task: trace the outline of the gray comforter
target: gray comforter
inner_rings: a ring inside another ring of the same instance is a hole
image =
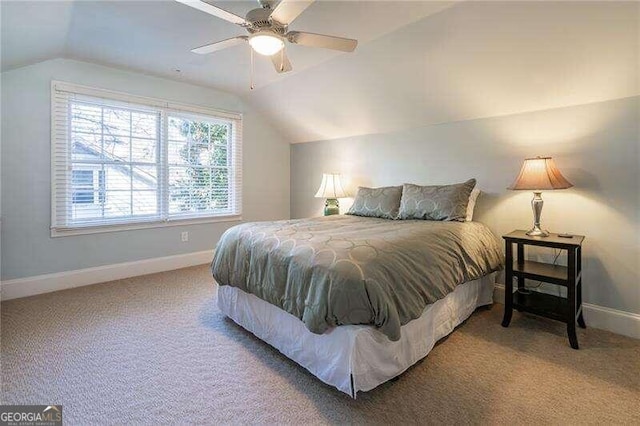
[[[307,219],[240,224],[226,231],[218,243],[212,265],[212,273],[218,284],[235,286],[287,311],[302,320],[310,331],[320,334],[332,327],[345,324],[373,324],[393,341],[400,339],[400,326],[420,316],[427,305],[444,297],[461,283],[479,278],[502,267],[502,254],[496,238],[485,225],[475,222],[460,223],[417,220],[392,220],[351,216],[331,216]]]

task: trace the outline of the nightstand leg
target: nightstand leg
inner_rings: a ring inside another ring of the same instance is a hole
[[[568,278],[567,299],[569,310],[568,308],[567,327],[567,332],[571,347],[574,349],[579,349],[576,331],[576,315],[577,311],[576,302],[577,291],[576,286],[576,250],[571,248],[568,251],[568,257],[567,261],[568,267]]]
[[[583,317],[582,310],[579,315],[577,320],[578,324],[581,328],[586,329],[586,324]]]
[[[579,349],[578,341],[577,339],[575,321],[573,323],[567,324],[567,332],[570,344],[573,349]]]
[[[580,280],[577,284],[577,307],[580,311],[577,321],[579,326],[584,329],[586,329],[586,324],[583,317],[582,302],[582,266],[581,261],[582,257],[581,252],[581,247],[577,247],[577,273],[581,276]]]
[[[517,263],[518,263],[520,267],[524,264],[525,257],[524,252],[524,244],[518,243],[516,244],[517,250]],[[520,276],[517,277],[518,286],[518,290],[521,290],[525,288],[525,281],[524,277]]]
[[[505,302],[504,315],[502,323],[502,327],[508,327],[510,323],[512,315],[513,305],[513,258],[512,243],[507,241],[505,248],[506,253],[505,280]]]
[[[512,302],[508,301],[507,301],[509,297],[508,294],[510,293],[505,293],[505,308],[502,324],[503,327],[508,327],[510,323],[512,316]],[[511,289],[509,288],[510,289],[505,289],[505,292],[506,292]],[[513,286],[508,286],[511,287]]]
[[[582,281],[580,281],[577,285],[577,309],[579,310],[579,314],[577,320],[578,324],[581,328],[586,329],[586,324],[583,317],[582,302]]]
[[[524,251],[524,244],[518,243],[516,244],[517,252],[517,262],[520,268],[524,263],[524,258],[525,260]],[[517,279],[517,291],[520,291],[525,289],[525,280],[523,276],[519,276],[515,279]],[[521,308],[516,308],[517,312],[521,312]]]

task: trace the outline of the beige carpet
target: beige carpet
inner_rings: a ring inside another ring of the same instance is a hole
[[[500,327],[501,305],[478,311],[449,337],[436,346],[429,356],[399,378],[352,399],[318,380],[284,356],[225,318],[216,307],[214,285],[206,267],[196,267],[2,303],[1,344],[2,403],[18,404],[63,404],[66,424],[187,423],[364,423],[547,424],[640,424],[640,342],[595,329],[580,330],[581,351],[570,350],[562,324],[516,313],[509,329]]]

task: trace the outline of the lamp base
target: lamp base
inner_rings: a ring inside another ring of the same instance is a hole
[[[336,215],[340,213],[339,208],[339,203],[337,199],[336,199],[331,198],[326,200],[324,211],[324,216]]]
[[[548,237],[549,236],[549,232],[541,229],[537,226],[534,226],[532,229],[525,233],[529,236]]]
[[[528,236],[548,237],[550,232],[540,229],[540,223],[541,213],[543,205],[543,201],[540,191],[534,191],[534,196],[531,202],[534,218],[534,223],[533,228],[526,233]]]

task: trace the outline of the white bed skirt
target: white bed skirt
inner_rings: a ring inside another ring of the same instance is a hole
[[[399,341],[393,342],[372,326],[358,325],[348,325],[336,327],[321,335],[311,333],[299,319],[279,308],[239,289],[229,286],[218,286],[218,306],[225,315],[305,368],[318,378],[355,398],[357,391],[367,391],[397,376],[428,354],[438,340],[452,332],[454,328],[467,319],[477,307],[492,304],[495,273],[479,279],[462,284],[444,298],[427,306],[420,317],[401,327],[401,337]]]

